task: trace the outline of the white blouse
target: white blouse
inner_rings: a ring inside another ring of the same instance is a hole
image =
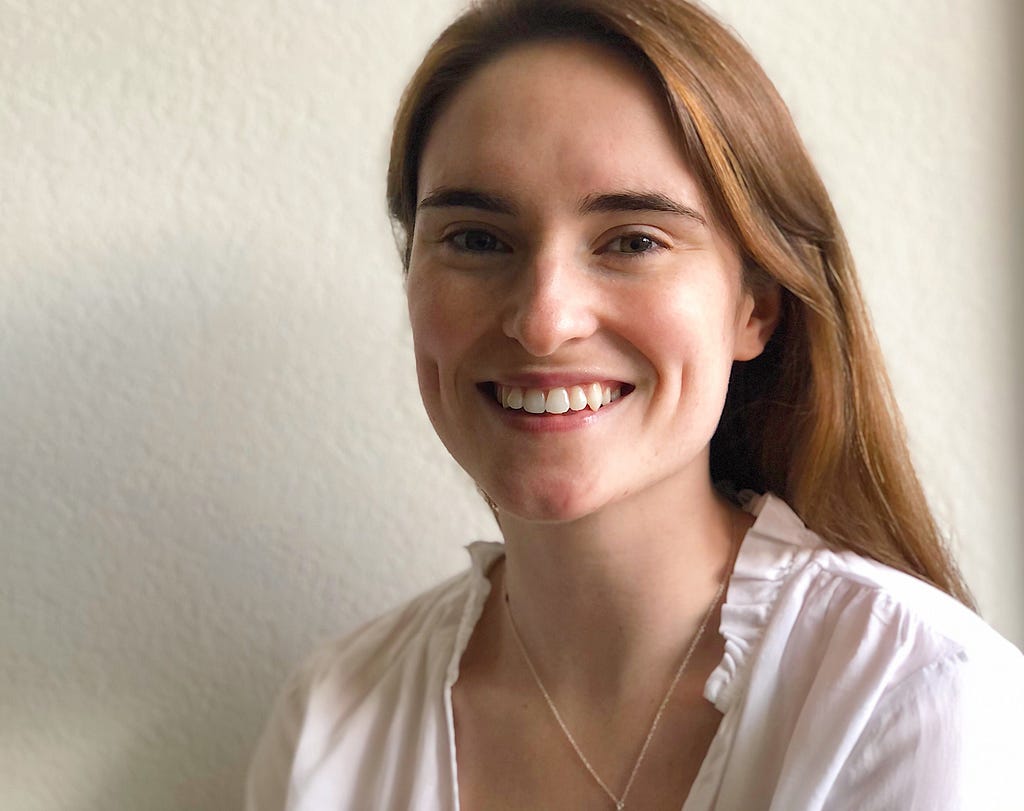
[[[968,609],[935,588],[874,561],[829,549],[778,497],[755,496],[746,508],[758,517],[742,543],[722,611],[720,631],[725,640],[725,656],[706,682],[704,695],[724,715],[682,811],[916,811],[1024,809],[1024,656]],[[285,686],[251,764],[247,787],[247,811],[457,811],[459,801],[451,690],[458,677],[460,660],[490,590],[486,572],[504,553],[501,544],[471,544],[472,568],[316,654]]]

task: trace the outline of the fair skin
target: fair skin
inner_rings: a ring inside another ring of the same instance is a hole
[[[490,573],[493,589],[463,659],[453,695],[462,808],[610,808],[610,800],[586,773],[549,713],[512,637],[503,597],[508,592],[517,627],[552,698],[598,773],[620,794],[666,688],[718,587],[749,519],[716,496],[708,472],[708,445],[722,410],[732,362],[760,354],[777,320],[778,298],[772,291],[756,296],[743,287],[739,253],[712,217],[697,182],[676,147],[664,106],[635,66],[596,45],[573,42],[520,45],[474,73],[446,104],[428,136],[419,171],[419,201],[408,280],[408,297],[421,393],[432,423],[450,452],[498,506],[507,557]],[[704,681],[722,656],[716,615],[674,695],[628,798],[627,808],[680,808],[717,726],[718,714],[701,696]],[[595,383],[621,396],[604,406],[565,410],[564,398]],[[513,389],[559,413],[535,413],[503,401]]]

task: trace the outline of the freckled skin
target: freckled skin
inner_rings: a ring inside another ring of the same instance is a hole
[[[678,152],[660,100],[633,66],[596,46],[578,43],[548,43],[520,46],[478,71],[447,103],[429,135],[419,173],[420,200],[440,188],[473,188],[510,201],[517,210],[512,215],[463,206],[420,209],[414,234],[408,282],[408,300],[421,393],[432,423],[448,450],[506,513],[534,521],[572,521],[665,486],[691,493],[708,482],[708,444],[721,415],[732,360],[756,357],[770,334],[771,318],[742,286],[738,251],[712,222],[696,180]],[[614,379],[635,387],[631,393],[580,430],[536,434],[513,429],[478,385],[513,374],[579,371],[581,380]],[[649,211],[579,212],[583,197],[623,190],[658,192],[701,213],[709,225],[672,213]],[[472,228],[471,251],[453,237]],[[636,233],[654,240],[635,242]]]

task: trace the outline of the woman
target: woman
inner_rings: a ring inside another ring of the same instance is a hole
[[[472,569],[317,655],[287,686],[252,765],[249,809],[878,809],[1010,808],[1021,796],[1002,793],[1015,758],[1010,735],[1021,722],[1022,656],[972,614],[969,594],[943,545],[916,479],[840,226],[781,100],[752,58],[720,24],[683,0],[491,0],[466,13],[435,41],[406,92],[397,116],[388,181],[389,210],[406,239],[403,253],[420,388],[432,425],[493,506],[505,544],[474,544]]]

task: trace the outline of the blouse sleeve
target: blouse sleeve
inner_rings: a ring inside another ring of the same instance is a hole
[[[1019,737],[1022,720],[1022,685],[1005,680],[989,666],[975,666],[958,652],[917,671],[887,693],[880,702],[840,772],[824,806],[827,811],[972,811],[976,809],[1018,811],[1024,807],[1024,786]],[[1010,669],[1020,674],[1019,666]]]
[[[289,791],[296,748],[302,727],[305,705],[303,685],[298,673],[289,680],[275,702],[269,721],[259,741],[248,771],[245,795],[245,811],[285,811],[289,806]]]

